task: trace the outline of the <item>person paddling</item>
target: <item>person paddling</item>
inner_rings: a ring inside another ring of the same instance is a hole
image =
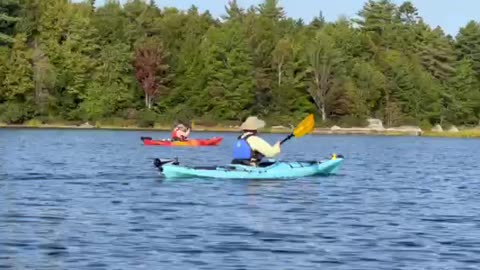
[[[254,166],[258,165],[263,157],[272,158],[281,153],[280,142],[278,142],[272,146],[267,142],[258,136],[258,129],[265,127],[265,122],[254,116],[249,116],[242,124],[240,128],[243,132],[238,138],[234,147],[232,164],[240,164]]]
[[[177,124],[172,132],[171,136],[171,140],[174,141],[187,141],[190,134],[190,128],[187,128],[184,124],[180,123],[178,124]]]

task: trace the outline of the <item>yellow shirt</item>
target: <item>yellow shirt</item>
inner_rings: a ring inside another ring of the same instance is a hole
[[[267,142],[261,138],[255,135],[248,138],[247,142],[253,150],[258,152],[268,158],[272,158],[276,156],[281,153],[280,144],[278,143],[272,146]],[[252,133],[247,133],[242,136],[243,137],[244,137]]]

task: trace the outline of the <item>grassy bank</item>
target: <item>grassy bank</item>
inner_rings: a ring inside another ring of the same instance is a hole
[[[440,132],[433,132],[429,131],[424,133],[422,136],[433,137],[457,138],[480,138],[480,129],[468,129],[464,130],[460,130],[459,132],[450,132],[446,131]]]

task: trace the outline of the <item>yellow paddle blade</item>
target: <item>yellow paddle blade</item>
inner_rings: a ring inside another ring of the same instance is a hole
[[[315,126],[314,114],[311,114],[306,117],[306,118],[302,120],[302,122],[297,125],[293,132],[293,135],[297,138],[301,137],[307,134],[312,132]]]

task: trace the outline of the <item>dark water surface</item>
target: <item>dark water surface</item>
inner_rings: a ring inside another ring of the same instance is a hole
[[[138,137],[150,135],[157,138],[168,134],[150,132],[0,130],[0,269],[297,269],[480,269],[480,140],[401,137],[312,136],[288,142],[281,157],[290,160],[323,158],[334,152],[345,154],[346,160],[338,175],[289,181],[205,180],[164,182],[153,167],[151,157],[177,157],[186,163],[197,165],[221,164],[228,160],[235,134],[225,134],[224,144],[215,148],[180,149],[142,146]],[[282,135],[266,135],[270,142],[281,139]],[[194,133],[200,137],[214,136],[208,133]]]

